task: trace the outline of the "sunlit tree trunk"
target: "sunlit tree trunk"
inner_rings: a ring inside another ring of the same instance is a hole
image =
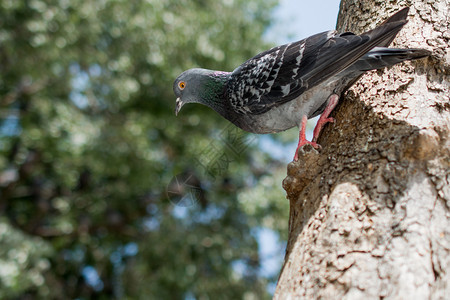
[[[366,1],[342,0],[337,24],[338,30],[360,33],[379,24],[402,7],[411,6],[408,23],[393,42],[394,47],[423,48],[434,51],[432,57],[418,61],[404,63],[386,70],[372,71],[363,76],[346,94],[334,112],[336,123],[328,125],[319,140],[323,148],[318,152],[309,146],[304,147],[299,160],[288,165],[288,175],[283,184],[290,202],[289,236],[285,260],[274,299],[450,299],[450,141],[449,137],[450,119],[450,53],[449,0],[423,1]]]

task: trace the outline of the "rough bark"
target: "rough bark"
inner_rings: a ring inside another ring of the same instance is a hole
[[[338,30],[360,33],[377,25],[402,7],[411,6],[408,23],[395,39],[393,47],[423,48],[433,50],[433,56],[427,59],[400,64],[389,69],[367,73],[347,92],[334,112],[336,123],[327,126],[319,141],[323,148],[318,152],[308,145],[303,148],[299,161],[288,164],[288,175],[283,183],[290,203],[289,236],[285,260],[274,298],[279,299],[415,299],[450,299],[450,99],[450,51],[449,46],[450,32],[449,23],[450,13],[448,0],[424,1],[376,1],[342,0],[337,26]]]

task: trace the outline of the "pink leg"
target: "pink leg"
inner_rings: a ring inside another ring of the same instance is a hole
[[[339,99],[339,95],[333,94],[329,97],[327,105],[325,109],[321,115],[314,129],[312,143],[316,143],[320,133],[324,125],[329,122],[335,122],[335,118],[329,118],[329,115],[333,110],[337,104]]]
[[[306,136],[305,133],[306,129],[307,117],[305,114],[302,118],[299,135],[299,140],[297,148],[295,152],[294,161],[298,161],[298,152],[301,147],[306,144],[310,144],[311,145],[315,148],[319,148],[321,146],[314,142],[310,142],[306,140]]]

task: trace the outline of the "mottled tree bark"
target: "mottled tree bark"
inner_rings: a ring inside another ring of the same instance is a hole
[[[340,31],[362,32],[375,27],[402,7],[410,6],[409,22],[393,42],[393,47],[422,48],[433,50],[433,57],[395,66],[389,69],[367,73],[347,92],[334,112],[336,123],[327,125],[319,141],[323,148],[318,152],[308,145],[302,149],[299,161],[288,164],[288,177],[283,182],[290,204],[289,237],[284,264],[275,295],[275,299],[450,299],[450,99],[450,71],[449,26],[450,12],[448,0],[375,1],[343,0],[337,26]]]

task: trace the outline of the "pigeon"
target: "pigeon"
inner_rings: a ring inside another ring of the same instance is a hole
[[[226,119],[245,131],[261,134],[281,132],[299,126],[299,140],[293,161],[298,161],[298,151],[304,144],[309,144],[316,148],[320,148],[317,140],[324,125],[335,120],[329,116],[339,101],[339,95],[355,82],[366,71],[388,67],[404,61],[422,58],[431,55],[430,51],[422,49],[408,49],[386,48],[405,24],[409,8],[404,8],[396,13],[379,26],[360,35],[349,32],[339,33],[335,30],[319,33],[302,40],[275,47],[259,54],[248,60],[231,72],[218,71],[199,68],[190,69],[180,74],[174,82],[173,89],[177,98],[175,112],[176,116],[185,103],[199,103],[210,107]],[[312,141],[306,141],[305,130],[307,119],[321,115],[314,129]]]

